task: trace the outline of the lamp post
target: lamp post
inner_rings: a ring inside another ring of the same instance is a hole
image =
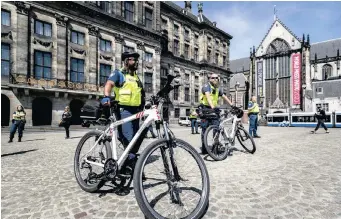
[[[236,82],[235,87],[235,105],[237,106],[238,90],[238,89],[240,85],[240,83],[238,82]]]

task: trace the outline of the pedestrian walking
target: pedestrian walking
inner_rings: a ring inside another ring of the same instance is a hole
[[[13,142],[13,139],[17,129],[18,129],[18,142],[21,142],[23,135],[24,125],[25,127],[26,121],[26,117],[25,119],[26,113],[22,105],[18,105],[17,108],[16,112],[13,113],[12,125],[11,125],[9,141],[7,142],[9,143]]]
[[[198,129],[197,113],[196,112],[194,108],[192,108],[189,118],[189,119],[191,122],[191,126],[192,134],[195,134],[199,134]],[[194,127],[195,129],[196,132],[194,133]]]
[[[317,112],[316,114],[315,112],[315,117],[318,121],[316,127],[314,131],[311,131],[311,133],[315,134],[316,132],[319,128],[321,125],[324,128],[326,133],[330,133],[329,132],[325,124],[324,123],[326,118],[326,114],[324,109],[321,109],[321,107],[318,107]]]
[[[69,139],[70,135],[69,130],[69,128],[71,124],[71,120],[72,114],[71,114],[69,106],[66,106],[64,110],[64,114],[63,112],[61,123],[60,121],[60,126],[63,126],[64,127],[66,132],[66,136],[65,139]]]
[[[248,108],[249,126],[249,134],[255,138],[260,138],[260,137],[257,133],[258,121],[259,107],[257,103],[257,99],[256,96],[252,96],[251,100],[249,101]]]

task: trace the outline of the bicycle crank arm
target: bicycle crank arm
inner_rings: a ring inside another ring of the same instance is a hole
[[[103,164],[96,162],[90,161],[87,159],[85,159],[86,162],[90,164],[96,165],[104,168],[104,164]]]

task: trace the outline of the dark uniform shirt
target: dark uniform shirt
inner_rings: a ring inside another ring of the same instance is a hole
[[[202,93],[204,96],[206,92],[207,92],[211,93],[212,89],[210,85],[209,84],[205,84],[202,89]],[[222,96],[223,96],[223,90],[220,88],[216,88],[216,91],[217,89],[219,93],[219,97]]]

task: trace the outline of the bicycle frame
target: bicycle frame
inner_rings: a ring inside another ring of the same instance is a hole
[[[112,150],[112,158],[117,162],[119,170],[126,159],[129,153],[136,142],[141,135],[143,130],[148,127],[155,121],[161,121],[161,116],[157,108],[154,104],[151,109],[145,110],[124,119],[111,123],[109,127],[105,129],[105,130],[95,143],[93,147],[80,159],[82,159],[93,150],[104,136],[112,136],[111,146]],[[117,137],[117,128],[118,126],[131,121],[142,118],[147,116],[143,123],[131,141],[128,145],[119,159],[117,157],[117,146],[116,141]],[[99,166],[104,167],[104,164],[91,161],[89,161],[86,157],[85,161],[88,163]],[[169,133],[165,132],[166,136],[166,139],[168,139],[168,134]]]
[[[237,118],[237,116],[233,115],[232,117],[225,119],[221,122],[219,126],[223,129],[225,135],[230,139],[234,139],[235,135],[236,135],[237,125],[241,120],[241,118]],[[232,131],[230,136],[229,133],[228,134],[224,126],[224,125],[230,121],[233,120],[232,127]]]

